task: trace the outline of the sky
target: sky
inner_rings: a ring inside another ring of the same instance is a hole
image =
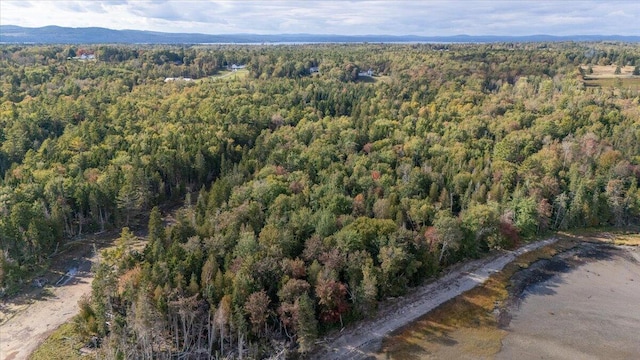
[[[475,1],[398,0],[394,1],[370,0],[344,1],[322,0],[260,0],[256,1],[232,0],[207,0],[191,1],[181,0],[45,1],[41,0],[25,1],[1,0],[0,5],[0,24],[33,27],[52,25],[71,27],[97,27],[187,33],[222,34],[243,33],[268,34],[295,34],[299,33],[353,35],[420,35],[424,36],[477,35],[533,35],[538,34],[563,35],[640,35],[640,0],[611,1],[546,0],[531,1],[525,0]]]

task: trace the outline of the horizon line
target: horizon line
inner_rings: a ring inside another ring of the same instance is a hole
[[[348,37],[373,37],[377,36],[384,37],[407,37],[430,38],[474,37],[497,37],[510,38],[533,37],[621,37],[640,38],[640,34],[636,35],[612,34],[578,34],[562,35],[543,33],[520,35],[508,35],[484,34],[476,35],[466,34],[444,35],[428,35],[406,34],[390,34],[386,33],[376,34],[372,33],[368,34],[341,34],[333,33],[329,34],[317,33],[226,33],[177,32],[170,32],[150,30],[132,29],[116,29],[97,26],[90,26],[74,27],[57,25],[53,24],[36,27],[32,27],[13,24],[2,24],[0,27],[17,27],[25,29],[43,29],[49,27],[55,27],[65,29],[73,29],[77,30],[88,29],[100,29],[112,31],[129,31],[151,33],[173,35],[193,35],[216,36],[232,36],[247,35],[270,36],[325,36]]]

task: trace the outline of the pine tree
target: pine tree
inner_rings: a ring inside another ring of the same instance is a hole
[[[156,246],[158,242],[160,246],[164,246],[165,237],[166,237],[162,218],[158,207],[154,207],[151,211],[149,216],[148,227],[148,238],[149,246],[152,248]]]
[[[317,322],[312,302],[312,301],[306,292],[298,300],[299,307],[298,322],[297,326],[299,328],[297,333],[298,337],[299,352],[305,353],[312,349],[313,344],[317,336]]]

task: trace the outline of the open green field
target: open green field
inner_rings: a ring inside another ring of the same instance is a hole
[[[377,76],[372,77],[366,76],[362,76],[357,79],[357,82],[362,83],[372,83],[383,82],[387,83],[391,81],[391,77],[387,75],[379,75]]]
[[[238,79],[243,79],[247,77],[249,73],[250,72],[246,69],[239,69],[241,70],[233,71],[229,71],[227,70],[219,72],[217,75],[209,77],[208,79],[214,80],[231,79],[235,80]]]
[[[617,78],[602,78],[590,79],[585,77],[584,84],[588,87],[608,87],[629,89],[633,90],[640,91],[640,77],[624,78],[623,77]]]
[[[603,78],[626,77],[633,77],[634,66],[620,66],[620,73],[616,75],[616,69],[619,67],[615,65],[594,65],[590,66],[586,65],[582,65],[581,67],[585,72],[585,78]],[[589,68],[591,68],[591,73],[589,72]]]
[[[67,322],[54,331],[45,341],[30,357],[31,360],[35,360],[44,359],[48,360],[57,359],[81,359],[82,357],[80,350],[85,344],[80,339],[75,329],[73,322]]]
[[[594,65],[592,66],[582,65],[581,68],[584,72],[584,84],[588,87],[607,87],[628,89],[635,90],[640,90],[640,76],[633,75],[634,67],[632,66],[628,66],[620,67],[620,73],[616,74],[617,65]]]

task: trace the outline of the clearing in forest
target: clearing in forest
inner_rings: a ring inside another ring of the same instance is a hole
[[[635,67],[633,66],[624,66],[620,67],[613,65],[582,65],[584,82],[587,87],[610,87],[623,88],[635,90],[640,90],[640,75],[633,75]],[[615,70],[619,69],[619,73]]]

